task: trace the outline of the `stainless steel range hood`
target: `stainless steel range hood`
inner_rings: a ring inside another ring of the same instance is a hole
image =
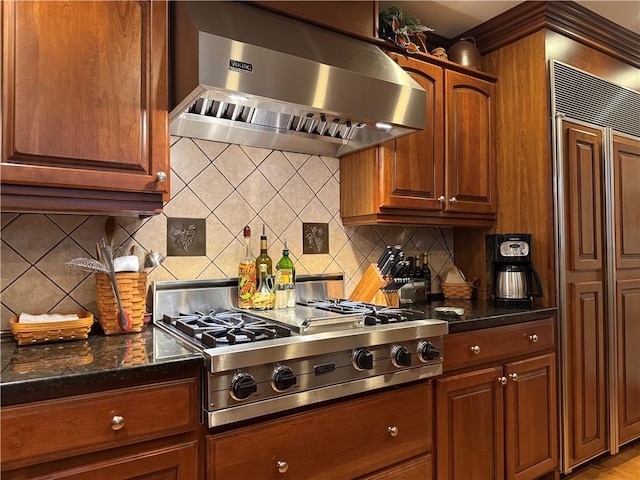
[[[172,4],[171,27],[171,134],[175,135],[296,152],[338,157],[423,128],[426,124],[425,92],[413,79],[375,45],[240,2],[216,1],[179,1]]]

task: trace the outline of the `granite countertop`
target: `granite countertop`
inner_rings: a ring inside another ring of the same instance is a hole
[[[536,307],[532,309],[518,308],[499,308],[491,306],[486,301],[478,300],[446,300],[425,304],[417,304],[407,308],[424,311],[428,318],[447,320],[449,325],[449,334],[518,323],[553,317],[558,310],[554,307]],[[464,313],[461,317],[445,315],[435,312],[435,308],[441,306],[459,307],[464,309]]]
[[[78,394],[102,391],[107,389],[131,386],[176,378],[190,371],[199,371],[205,364],[204,358],[198,350],[154,325],[146,325],[141,333],[106,336],[99,332],[90,334],[88,339],[65,342],[20,346],[11,338],[3,339],[0,345],[0,400],[5,406]],[[510,309],[491,307],[486,301],[454,300],[428,304],[412,305],[411,309],[424,311],[428,318],[446,319],[449,324],[449,334],[542,319],[555,315],[557,308]],[[434,311],[437,306],[451,306],[464,308],[465,312],[461,317],[445,316]]]
[[[106,336],[102,333],[90,334],[88,339],[71,341],[20,346],[11,338],[3,339],[0,345],[0,398],[3,406],[82,393],[88,393],[113,388],[123,387],[178,377],[191,370],[196,371],[204,366],[204,358],[199,351],[159,328],[148,324],[140,333]]]

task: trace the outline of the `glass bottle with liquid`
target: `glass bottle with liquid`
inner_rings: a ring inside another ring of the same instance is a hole
[[[284,298],[284,302],[276,302],[276,305],[285,305],[280,308],[291,308],[295,307],[295,268],[293,262],[289,256],[289,252],[285,239],[282,257],[276,265],[275,284],[276,282],[276,295],[282,295]]]
[[[256,272],[255,259],[251,252],[250,244],[251,230],[248,224],[244,229],[244,254],[242,259],[239,264],[238,273],[238,307],[246,309],[252,308],[252,302],[253,296],[256,290]]]
[[[267,269],[266,264],[262,263],[259,265],[258,278],[258,283],[256,291],[253,298],[253,308],[257,310],[269,310],[274,308],[276,301],[275,286],[274,277],[267,273]]]
[[[428,262],[428,253],[424,252],[422,255],[422,275],[424,283],[425,293],[425,301],[431,301],[431,271]]]
[[[266,265],[266,271],[268,275],[272,275],[272,260],[267,251],[267,242],[266,229],[263,223],[263,230],[262,234],[260,238],[260,253],[255,262],[257,272],[260,273],[260,265],[262,264]]]

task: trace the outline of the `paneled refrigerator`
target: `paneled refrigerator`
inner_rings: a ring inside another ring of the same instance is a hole
[[[551,69],[554,152],[555,234],[557,253],[560,359],[559,365],[561,428],[561,471],[569,472],[578,465],[605,452],[616,453],[621,445],[640,437],[640,93],[613,84],[558,62],[552,62]]]

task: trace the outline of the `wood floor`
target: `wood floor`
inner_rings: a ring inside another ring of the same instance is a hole
[[[620,449],[619,453],[613,456],[606,455],[588,464],[578,468],[568,476],[564,477],[564,480],[636,480],[640,479],[640,441],[635,441],[629,445],[625,446]]]

